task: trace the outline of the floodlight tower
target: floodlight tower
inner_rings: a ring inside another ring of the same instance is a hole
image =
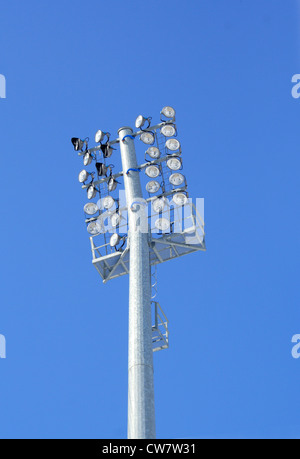
[[[153,301],[151,275],[151,267],[172,259],[201,250],[206,251],[204,236],[204,223],[196,208],[188,199],[186,179],[180,172],[182,166],[180,142],[176,139],[177,133],[175,122],[175,110],[171,107],[164,107],[161,113],[161,123],[150,127],[151,119],[140,115],[136,120],[135,127],[139,130],[135,132],[129,127],[121,127],[118,132],[119,138],[110,142],[110,134],[102,131],[96,131],[95,142],[101,144],[94,148],[88,148],[88,138],[83,140],[76,138],[71,139],[75,150],[80,156],[84,156],[84,166],[96,162],[97,180],[94,172],[80,171],[79,180],[86,191],[89,201],[99,195],[100,199],[97,203],[90,202],[84,206],[86,217],[87,229],[90,234],[93,263],[104,282],[129,273],[129,336],[128,359],[128,439],[155,439],[155,419],[153,365],[153,352],[168,348],[169,342],[168,320],[157,301]],[[113,154],[113,144],[119,144],[122,163],[122,172],[113,175],[111,165],[106,165],[106,159]],[[116,190],[119,176],[124,178],[126,207],[121,209],[119,200],[112,197],[112,193]],[[146,163],[138,165],[134,142],[137,135],[148,148],[145,154]],[[151,180],[147,183],[148,199],[143,198],[140,174],[143,170]],[[125,210],[129,216],[122,234],[122,214]],[[94,244],[95,237],[102,237],[102,244]],[[152,214],[148,216],[148,205],[154,210],[154,220]],[[108,243],[106,238],[108,232],[114,232]],[[152,306],[154,306],[154,325],[152,325]],[[111,226],[104,225],[109,219]],[[178,227],[178,221],[185,227]],[[172,203],[167,202],[171,196]],[[161,183],[157,182],[161,176]]]

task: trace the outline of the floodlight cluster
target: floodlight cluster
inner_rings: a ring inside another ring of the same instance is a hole
[[[150,129],[146,132],[151,134],[152,138],[151,146],[145,151],[145,158],[147,162],[145,169],[146,176],[150,179],[146,185],[146,189],[151,199],[153,211],[158,214],[162,214],[167,210],[168,202],[166,195],[170,196],[174,205],[180,207],[186,205],[188,200],[186,177],[181,173],[183,166],[181,155],[181,146],[180,142],[177,138],[177,130],[175,122],[175,111],[171,106],[166,106],[161,111],[161,124],[156,126],[155,133]],[[155,227],[160,231],[165,232],[170,230],[170,221],[160,215],[155,223]],[[140,139],[146,143],[144,136],[144,130],[140,135]],[[137,120],[145,117],[139,116]]]
[[[159,215],[154,226],[160,231],[167,231],[170,227],[170,222],[161,215],[169,206],[167,196],[171,196],[174,204],[178,206],[184,206],[188,201],[187,186],[186,179],[182,172],[183,165],[181,155],[181,145],[177,137],[177,130],[175,117],[176,113],[173,107],[165,106],[160,113],[160,123],[154,127],[150,127],[152,118],[140,114],[136,119],[135,126],[138,131],[132,137],[138,137],[147,147],[145,154],[146,162],[142,167],[148,180],[146,187],[153,211]],[[89,138],[71,138],[74,149],[83,159],[84,168],[80,171],[78,179],[86,191],[88,202],[83,206],[87,225],[87,230],[92,237],[106,232],[103,222],[103,214],[109,218],[111,226],[114,232],[110,240],[110,246],[117,250],[124,245],[125,238],[116,233],[122,221],[122,216],[119,206],[119,200],[112,195],[117,189],[119,183],[112,173],[113,164],[107,164],[107,159],[112,156],[114,149],[110,142],[110,133],[98,129],[95,135],[96,148],[89,148]],[[117,139],[112,144],[121,141]],[[92,166],[95,170],[88,170]]]
[[[79,138],[72,138],[71,141],[75,151],[79,152],[80,156],[83,156],[83,164],[85,169],[81,170],[78,177],[79,182],[86,186],[87,200],[92,202],[89,202],[84,205],[84,211],[88,234],[95,236],[105,233],[104,222],[104,215],[109,218],[112,227],[115,232],[118,227],[122,217],[119,211],[119,200],[113,197],[112,193],[116,190],[119,183],[112,173],[113,164],[106,165],[106,160],[111,157],[114,150],[109,142],[110,138],[110,134],[99,129],[95,135],[95,143],[99,145],[95,148],[89,149],[88,144],[89,139],[82,140]],[[125,238],[114,232],[110,240],[110,246],[116,250],[124,245]],[[86,168],[89,166],[94,166],[94,170],[89,172]],[[97,199],[96,203],[91,201]]]

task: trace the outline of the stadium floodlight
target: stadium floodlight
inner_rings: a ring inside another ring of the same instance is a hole
[[[171,124],[166,124],[160,129],[160,133],[166,137],[171,137],[175,135],[176,131],[175,126]]]
[[[151,132],[144,131],[140,136],[140,140],[144,143],[148,145],[152,145],[154,143],[155,139],[154,134]]]
[[[103,154],[104,159],[105,158],[107,158],[111,157],[112,154],[114,150],[109,144],[108,141],[106,144],[102,144],[101,146],[101,150]]]
[[[182,174],[178,173],[173,173],[169,178],[170,183],[175,186],[178,186],[185,182],[185,178]]]
[[[96,163],[96,167],[98,175],[99,176],[106,176],[108,167],[103,163],[96,162],[98,163]]]
[[[79,182],[82,183],[86,182],[86,180],[87,180],[89,176],[93,176],[93,173],[90,173],[88,172],[84,169],[79,173],[78,178]]]
[[[99,208],[97,204],[95,203],[87,203],[84,207],[84,212],[89,215],[95,215],[99,210]]]
[[[153,146],[151,147],[150,147],[146,150],[146,154],[148,154],[152,159],[156,159],[160,158],[160,152],[158,148]]]
[[[83,151],[83,148],[85,144],[86,146],[86,151],[88,148],[88,141],[89,139],[87,138],[83,140],[82,140],[79,138],[71,138],[71,141],[73,145],[75,151]]]
[[[155,226],[158,230],[163,231],[167,231],[170,227],[170,221],[168,219],[164,218],[160,218],[155,221]]]
[[[148,182],[146,186],[146,190],[151,194],[152,194],[156,193],[159,189],[160,188],[160,184],[156,181],[153,180],[153,181]]]
[[[158,198],[153,201],[152,204],[152,205],[154,212],[159,213],[163,212],[166,207],[167,203],[167,202],[166,198],[162,197],[163,198]]]
[[[121,219],[121,214],[116,212],[112,214],[110,218],[112,227],[116,228],[117,227],[120,225]]]
[[[90,200],[94,198],[95,198],[97,190],[96,189],[94,185],[92,183],[87,189],[87,198]]]
[[[115,202],[115,201],[112,196],[106,196],[106,197],[102,199],[101,204],[102,207],[107,210],[111,209],[114,206]]]
[[[181,192],[178,192],[173,195],[173,199],[174,203],[178,206],[183,206],[187,204],[188,200],[188,198],[186,194]]]
[[[111,236],[110,241],[110,246],[112,247],[116,247],[120,241],[121,240],[121,236],[119,234],[115,233]]]
[[[139,115],[136,119],[135,123],[135,127],[137,128],[141,128],[145,123],[146,119],[141,115]]]
[[[176,139],[168,139],[165,144],[166,148],[171,151],[176,151],[180,149],[180,142]]]
[[[148,124],[147,129],[150,125],[150,123],[152,118],[150,117],[147,118],[141,115],[139,115],[136,119],[135,123],[135,127],[138,129],[142,129],[146,122],[148,122]]]
[[[176,157],[170,157],[167,161],[167,165],[170,170],[176,171],[181,169],[182,165],[181,159],[175,156]]]
[[[94,221],[88,224],[90,225],[87,226],[87,230],[90,234],[94,236],[99,234],[101,233],[103,229],[102,226],[99,221]]]
[[[175,112],[174,108],[173,108],[169,106],[165,106],[161,111],[162,116],[163,115],[167,118],[173,118],[174,120],[175,116],[176,112]]]
[[[110,177],[108,181],[108,191],[111,192],[115,191],[117,187],[118,183],[114,178],[115,177]]]
[[[145,170],[146,175],[151,178],[157,178],[160,174],[160,170],[158,166],[156,165],[150,165],[152,166],[148,166]]]
[[[115,233],[111,235],[110,241],[110,245],[113,249],[114,247],[116,251],[121,251],[126,241],[126,236],[120,236],[119,234]]]
[[[84,154],[83,160],[84,166],[86,166],[90,165],[93,159],[92,153],[88,152]]]
[[[101,130],[98,130],[95,135],[95,142],[98,143],[102,142],[102,141],[106,135],[109,140],[110,134],[107,132],[105,132]]]

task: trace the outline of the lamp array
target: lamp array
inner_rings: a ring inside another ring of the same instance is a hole
[[[167,205],[165,176],[167,170],[167,178],[168,186],[172,188],[171,193],[175,206],[184,206],[188,200],[186,179],[182,172],[181,145],[177,138],[177,130],[175,122],[175,111],[171,106],[166,106],[160,111],[161,123],[153,128],[150,127],[151,117],[140,115],[136,118],[135,125],[139,131],[133,135],[138,137],[148,148],[145,153],[147,163],[144,168],[146,176],[150,179],[146,185],[146,189],[151,199],[154,212],[160,214],[164,211]],[[86,188],[88,202],[84,207],[84,212],[86,216],[87,230],[93,237],[105,232],[102,215],[106,213],[109,217],[111,225],[114,231],[119,227],[122,219],[119,207],[119,200],[110,195],[117,189],[118,182],[112,173],[113,164],[106,165],[106,160],[112,156],[114,150],[110,143],[110,133],[98,129],[95,135],[95,143],[99,145],[95,148],[88,149],[89,138],[82,139],[76,138],[71,139],[74,148],[83,158],[84,169],[80,171],[78,179]],[[112,237],[109,245],[117,249],[124,242],[124,238],[115,232]],[[161,231],[165,231],[170,223],[165,219],[159,218],[155,224],[156,228]],[[88,166],[94,166],[95,171],[87,171]],[[163,146],[158,141],[158,134],[163,140]],[[97,197],[99,198],[98,202],[91,202]],[[119,139],[112,144],[120,141]]]
[[[105,232],[103,214],[110,219],[111,227],[115,230],[120,224],[122,218],[119,209],[119,200],[111,195],[116,189],[119,183],[112,173],[113,164],[106,165],[106,159],[112,156],[114,149],[110,144],[110,133],[98,130],[95,135],[95,141],[99,146],[89,150],[88,143],[88,138],[82,140],[79,138],[72,138],[71,141],[75,151],[83,153],[83,163],[85,167],[94,165],[95,170],[91,172],[85,169],[80,172],[78,178],[80,183],[86,185],[87,199],[90,201],[99,198],[97,202],[89,202],[84,205],[84,212],[86,217],[87,229],[88,233],[92,236],[96,236]],[[114,232],[109,245],[117,251],[124,245],[124,237],[123,237]],[[95,177],[99,180],[95,184]]]
[[[145,131],[140,132],[140,139],[146,144],[150,145],[145,153],[145,158],[147,163],[144,169],[146,176],[150,179],[146,185],[146,190],[151,198],[152,208],[155,213],[160,214],[158,219],[155,222],[155,227],[160,231],[165,232],[170,229],[170,221],[160,215],[167,210],[169,205],[165,195],[171,195],[173,203],[176,207],[181,207],[188,203],[187,185],[185,176],[181,172],[183,165],[181,155],[181,146],[180,142],[177,138],[177,130],[175,122],[175,109],[169,106],[165,106],[161,111],[161,124],[157,126],[154,133],[150,127],[146,134],[150,135],[145,139]],[[136,119],[136,127],[138,120],[146,118],[141,115]],[[171,193],[166,189],[171,187]]]

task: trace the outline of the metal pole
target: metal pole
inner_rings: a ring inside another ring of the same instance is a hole
[[[142,192],[139,171],[127,171],[138,167],[133,139],[124,136],[132,135],[132,128],[124,127],[118,130],[119,136],[127,205],[128,209],[129,231],[130,263],[129,308],[129,338],[128,361],[128,439],[155,439],[155,418],[154,395],[153,364],[152,337],[151,304],[151,282],[148,234],[148,222],[146,216],[146,207],[138,206],[138,213],[135,203],[142,200]]]

